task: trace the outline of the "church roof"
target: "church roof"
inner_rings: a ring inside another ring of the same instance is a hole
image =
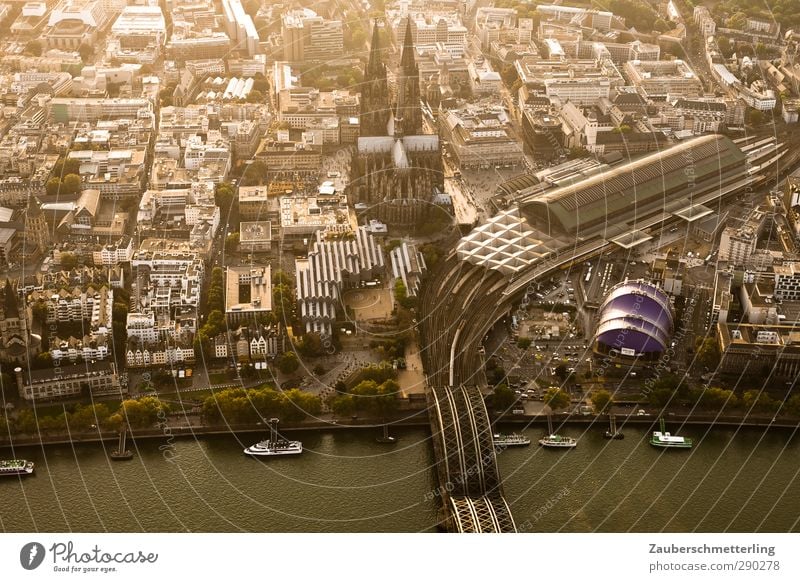
[[[393,162],[396,168],[408,169],[409,165],[409,162],[403,142],[403,140],[396,140],[392,149]]]
[[[387,154],[392,153],[396,142],[401,142],[406,153],[411,153],[438,150],[439,144],[439,139],[437,135],[432,134],[428,135],[421,135],[405,136],[401,138],[396,138],[392,136],[380,136],[358,137],[358,154]]]

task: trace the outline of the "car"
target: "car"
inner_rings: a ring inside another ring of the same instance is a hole
[[[524,409],[518,408],[512,410],[512,414],[515,415],[524,415],[525,413]]]
[[[643,409],[639,409],[637,412],[637,416],[646,416],[647,414],[647,412]]]

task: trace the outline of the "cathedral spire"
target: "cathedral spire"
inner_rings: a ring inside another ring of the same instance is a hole
[[[365,137],[385,135],[390,112],[389,105],[389,95],[385,65],[383,60],[380,46],[378,20],[373,21],[373,34],[369,57],[361,90],[360,135]]]
[[[367,68],[367,73],[378,73],[385,68],[383,62],[380,46],[380,38],[377,18],[373,20],[373,32]]]
[[[419,74],[415,56],[411,20],[409,16],[407,23],[404,42],[397,79],[397,100],[395,111],[394,131],[396,136],[411,135],[417,135],[422,133],[422,119],[420,103]]]
[[[416,68],[416,63],[414,53],[414,49],[413,34],[410,15],[407,19],[407,25],[406,27],[400,65],[401,71],[407,75],[413,74]]]

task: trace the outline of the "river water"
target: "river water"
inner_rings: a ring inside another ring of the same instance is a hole
[[[305,450],[302,456],[261,461],[244,456],[241,449],[257,439],[253,435],[167,440],[139,440],[133,461],[112,463],[100,444],[17,448],[13,455],[36,461],[36,474],[22,480],[10,477],[0,478],[0,529],[4,531],[100,531],[409,532],[434,531],[437,513],[436,482],[429,433],[423,429],[404,429],[394,432],[402,438],[396,445],[376,444],[374,431],[360,430],[300,433]],[[782,430],[688,428],[680,432],[697,440],[694,450],[661,452],[648,446],[646,429],[625,427],[626,439],[607,442],[595,427],[590,433],[577,425],[559,432],[580,438],[576,450],[545,450],[538,447],[507,449],[498,455],[506,494],[519,528],[524,531],[800,531],[800,436]],[[536,426],[523,432],[537,440],[542,431]],[[2,458],[13,456],[9,449],[0,451]]]

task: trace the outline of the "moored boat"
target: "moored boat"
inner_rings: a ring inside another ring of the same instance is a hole
[[[544,437],[538,441],[540,446],[551,448],[573,448],[577,446],[577,440],[571,437],[568,437],[555,434],[551,434]]]
[[[291,441],[279,436],[277,430],[278,418],[273,418],[268,422],[270,429],[270,438],[259,442],[243,450],[245,454],[253,456],[281,456],[302,454],[303,449],[301,441]]]
[[[392,444],[396,443],[398,439],[396,437],[389,435],[388,429],[388,425],[384,424],[383,427],[383,435],[376,438],[376,442],[383,444]]]
[[[653,431],[650,441],[650,445],[660,448],[669,448],[688,449],[692,447],[693,443],[692,439],[685,437],[677,436],[665,431],[664,419],[660,418],[660,431]]]
[[[112,460],[129,460],[133,458],[133,452],[126,448],[127,426],[123,426],[120,430],[118,445],[117,449],[111,452],[109,455]]]
[[[610,413],[609,418],[609,429],[604,432],[604,438],[608,439],[612,439],[619,440],[624,438],[624,434],[618,430],[616,423],[616,419],[614,415]]]
[[[0,476],[24,476],[32,474],[34,471],[34,463],[23,459],[12,459],[8,460],[0,460]]]
[[[494,446],[498,448],[528,446],[530,445],[531,439],[518,433],[502,434],[497,433],[493,435]]]
[[[244,449],[244,453],[253,456],[271,456],[294,455],[302,453],[302,443],[299,441],[291,441],[280,439],[276,441],[270,440],[262,441]]]

